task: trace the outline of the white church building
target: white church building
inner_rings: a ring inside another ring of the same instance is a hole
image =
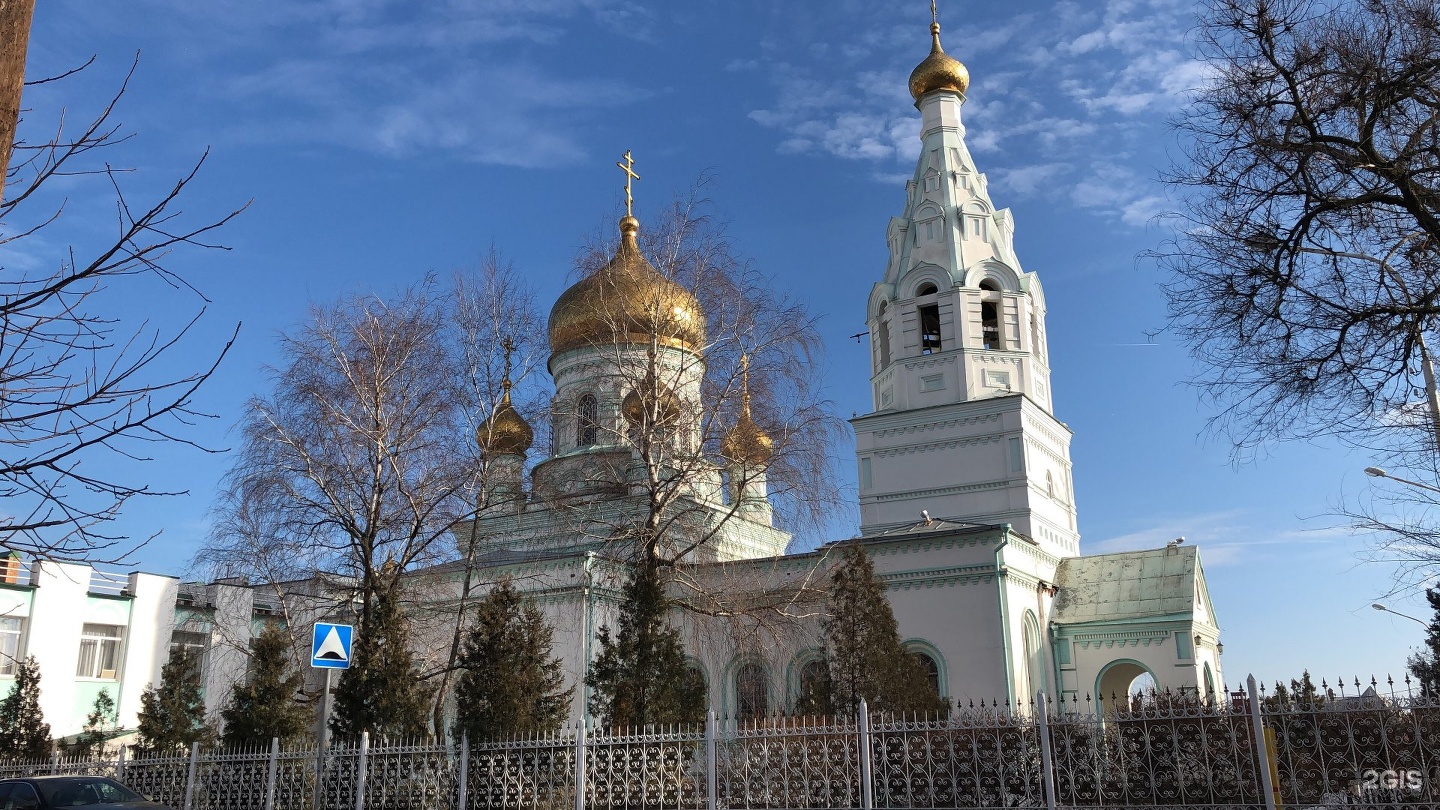
[[[922,148],[901,214],[888,224],[889,259],[864,301],[872,351],[872,412],[852,419],[859,480],[860,538],[884,583],[906,646],[925,662],[941,695],[956,704],[1029,701],[1041,690],[1055,699],[1124,696],[1146,674],[1157,688],[1188,691],[1214,701],[1223,687],[1219,631],[1196,548],[1176,544],[1148,551],[1081,556],[1069,452],[1070,430],[1053,414],[1042,285],[1015,256],[1011,213],[994,206],[966,144],[962,113],[969,72],[941,49],[938,23],[932,26],[932,52],[912,73],[909,87],[922,118]],[[638,509],[633,438],[647,386],[659,372],[673,409],[701,397],[705,316],[693,296],[650,266],[637,247],[638,220],[626,216],[615,258],[559,296],[549,317],[550,369],[556,388],[552,452],[523,480],[534,433],[513,408],[503,407],[481,430],[482,447],[498,474],[490,493],[510,507],[485,511],[471,528],[483,546],[478,582],[509,576],[543,608],[556,631],[556,648],[577,691],[574,716],[580,717],[586,700],[583,679],[597,629],[613,622],[629,567],[606,537]],[[697,474],[685,501],[692,514],[713,515],[714,538],[690,555],[689,586],[800,598],[798,582],[820,583],[837,557],[832,544],[811,553],[785,554],[790,535],[774,526],[763,473],[772,443],[749,418],[747,408],[723,443],[712,474]],[[708,685],[711,707],[730,716],[790,710],[821,656],[817,612],[759,631],[740,622],[677,609],[673,617]],[[459,566],[420,573],[426,593],[458,593]],[[439,639],[454,626],[441,621]],[[678,444],[694,440],[677,430]]]
[[[862,542],[884,584],[907,648],[923,659],[941,695],[955,704],[1029,701],[1040,690],[1059,700],[1127,694],[1138,677],[1214,701],[1223,687],[1220,634],[1197,549],[1181,545],[1124,553],[1082,556],[1069,451],[1071,432],[1053,411],[1042,282],[1016,257],[1012,214],[995,206],[966,144],[962,113],[969,72],[942,50],[936,23],[931,53],[913,71],[908,85],[922,119],[920,155],[901,211],[885,228],[890,255],[870,291],[854,291],[870,327],[872,411],[853,418]],[[614,259],[563,293],[551,311],[549,369],[555,388],[554,441],[548,457],[531,465],[533,431],[507,400],[480,433],[490,470],[487,510],[456,532],[478,538],[476,582],[511,580],[548,616],[569,683],[577,686],[573,718],[585,713],[584,676],[600,626],[612,626],[630,566],[605,533],[635,514],[633,423],[702,397],[706,319],[696,297],[651,267],[637,247],[638,220],[627,215]],[[834,547],[786,555],[791,535],[774,525],[763,476],[771,444],[746,412],[732,430],[713,469],[694,475],[683,504],[715,537],[689,557],[689,577],[709,587],[784,596],[824,582]],[[154,649],[115,652],[116,668],[75,672],[79,686],[62,697],[69,717],[79,717],[99,679],[126,680],[121,712],[131,716],[139,679],[125,677],[124,668],[141,667],[153,679],[172,631],[188,646],[205,647],[205,690],[214,713],[245,670],[244,642],[278,614],[271,586],[181,586],[174,616],[152,621],[138,603],[86,607],[161,626],[164,632],[123,628],[124,645],[149,643]],[[808,608],[782,625],[741,630],[734,621],[677,609],[673,618],[708,686],[711,707],[730,717],[789,710],[821,657],[819,612]],[[50,581],[34,584],[0,583],[0,604],[14,603],[14,654],[22,657],[30,644],[52,648],[61,669],[73,668],[91,618],[76,619],[69,643],[35,617]],[[417,650],[430,664],[447,647],[465,568],[457,563],[411,574],[407,592],[435,608],[415,635]],[[325,613],[299,608],[319,596],[313,583],[291,591],[290,615]],[[647,400],[638,390],[659,371],[668,382]],[[45,687],[60,692],[63,672],[46,670]],[[697,439],[681,429],[667,438],[682,449]],[[641,300],[663,303],[664,323],[657,322]],[[0,692],[7,690],[7,670],[0,665]]]

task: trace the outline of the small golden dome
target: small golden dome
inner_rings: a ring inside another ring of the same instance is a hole
[[[636,239],[639,223],[633,216],[627,216],[620,220],[621,241],[614,257],[598,271],[573,285],[558,298],[550,314],[548,332],[552,355],[586,346],[633,343],[647,344],[654,335],[661,345],[699,351],[705,342],[704,316],[698,301],[690,291],[657,271],[642,255]]]
[[[646,378],[637,386],[628,392],[621,402],[621,411],[628,422],[633,425],[645,424],[648,410],[646,399],[651,396],[658,396],[659,403],[655,411],[660,425],[665,425],[678,417],[682,411],[682,405],[678,396],[666,386],[657,383],[653,376],[647,374]]]
[[[510,397],[510,383],[506,380],[504,393],[501,401],[495,412],[481,424],[477,431],[477,440],[483,454],[486,458],[502,455],[524,455],[532,445],[534,436],[532,428],[513,406]]]
[[[751,396],[749,388],[749,357],[743,354],[741,358],[742,380],[742,404],[741,413],[736,423],[723,438],[720,445],[721,455],[728,460],[752,467],[766,466],[773,454],[774,442],[753,420],[751,410]]]
[[[723,457],[731,461],[754,467],[765,466],[770,460],[773,453],[774,442],[753,420],[747,410],[722,440],[720,449]]]
[[[968,90],[969,78],[968,69],[959,61],[945,54],[940,42],[940,25],[936,22],[931,25],[932,39],[932,51],[912,72],[909,79],[909,89],[912,95],[917,101],[927,93],[937,90],[950,90],[963,94]]]

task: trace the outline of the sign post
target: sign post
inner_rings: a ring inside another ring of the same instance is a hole
[[[324,683],[321,695],[320,715],[317,736],[318,741],[316,769],[317,783],[316,795],[317,807],[321,793],[319,786],[323,781],[325,753],[327,748],[332,672],[337,669],[349,669],[354,639],[354,627],[349,625],[316,622],[313,630],[311,667],[322,669],[324,673]]]

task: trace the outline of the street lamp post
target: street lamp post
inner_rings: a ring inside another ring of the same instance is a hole
[[[1411,620],[1421,625],[1428,630],[1430,625],[1420,619],[1394,610],[1385,605],[1378,603],[1374,603],[1370,606],[1375,610],[1385,612]]]
[[[1389,474],[1386,470],[1376,467],[1365,467],[1364,472],[1371,477],[1386,478],[1415,487],[1437,493],[1440,493],[1440,487],[1438,487],[1399,477]]]

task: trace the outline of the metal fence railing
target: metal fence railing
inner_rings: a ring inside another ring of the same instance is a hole
[[[1265,808],[1358,805],[1373,807],[1440,807],[1440,700],[1407,692],[1322,687],[1304,694],[1266,693],[1251,682],[1248,690],[1223,703],[1161,693],[1142,699],[1028,704],[969,707],[944,716],[910,717],[860,711],[852,717],[794,717],[734,723],[711,716],[703,725],[632,729],[569,728],[555,734],[498,742],[372,744],[367,735],[354,745],[313,748],[202,751],[197,745],[187,755],[118,757],[109,759],[0,763],[0,776],[54,773],[96,773],[116,777],[157,801],[182,810],[624,810],[767,810],[945,808]]]

